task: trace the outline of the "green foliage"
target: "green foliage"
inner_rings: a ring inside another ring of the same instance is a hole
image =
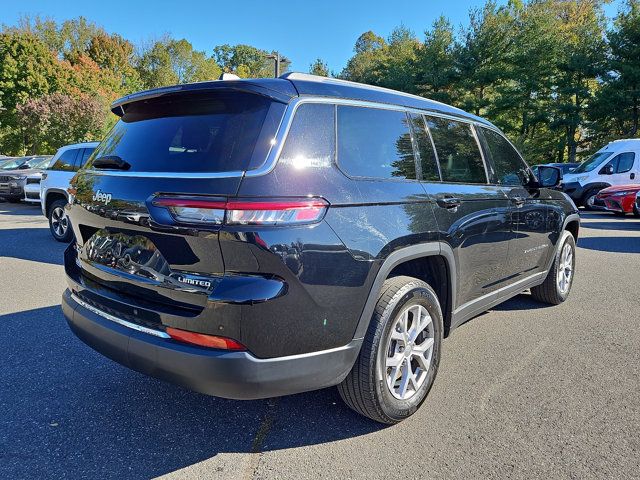
[[[30,99],[16,107],[16,111],[19,122],[19,130],[22,135],[27,154],[44,153],[53,153],[60,147],[70,143],[93,140],[99,137],[104,127],[105,120],[104,105],[96,98],[86,94],[75,96],[57,92],[37,98]]]
[[[212,56],[225,73],[232,73],[237,75],[242,78],[268,78],[274,76],[274,60],[271,58],[266,58],[270,55],[274,55],[278,52],[268,52],[249,45],[240,44],[234,46],[226,44],[214,47]],[[283,73],[287,71],[290,60],[283,56],[281,56],[280,72]]]
[[[328,77],[330,76],[328,66],[320,57],[311,64],[309,69],[309,73],[315,75]]]
[[[186,39],[176,40],[166,38],[156,42],[147,50],[142,53],[137,61],[136,69],[143,83],[146,88],[154,88],[168,85],[218,79],[221,69],[213,59],[207,58],[204,52],[194,50],[191,44]]]

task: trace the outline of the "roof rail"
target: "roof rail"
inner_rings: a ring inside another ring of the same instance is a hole
[[[351,86],[357,88],[367,89],[375,91],[379,91],[421,100],[428,100],[433,103],[442,105],[462,111],[462,110],[456,108],[438,101],[399,91],[383,87],[366,84],[340,79],[315,75],[299,72],[286,72],[278,78],[294,81],[298,80],[303,81],[326,83],[338,85]]]

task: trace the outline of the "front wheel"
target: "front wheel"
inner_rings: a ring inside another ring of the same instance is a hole
[[[590,210],[595,210],[595,205],[596,197],[599,193],[599,189],[593,188],[584,194],[581,202],[585,209]]]
[[[573,236],[569,231],[564,231],[559,244],[560,246],[555,255],[554,260],[545,280],[541,285],[531,288],[532,297],[541,302],[553,305],[558,305],[566,300],[570,292],[574,278],[575,268],[575,258],[576,244]]]
[[[640,217],[640,209],[638,207],[637,203],[634,203],[633,208],[633,213],[635,217]]]
[[[66,200],[59,199],[54,201],[49,208],[49,215],[48,215],[50,230],[54,239],[60,242],[68,243],[71,241],[73,233],[67,216],[65,210]]]
[[[347,405],[355,411],[380,423],[393,424],[401,421],[414,413],[425,399],[434,381],[438,369],[443,332],[443,317],[437,296],[431,287],[423,281],[408,276],[400,276],[385,280],[358,358],[351,372],[338,387],[339,393]]]

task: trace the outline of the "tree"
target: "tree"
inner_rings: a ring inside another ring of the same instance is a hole
[[[0,128],[2,140],[2,150],[7,153],[18,154],[22,152],[24,148],[21,135],[18,130],[19,122],[16,116],[16,106],[28,100],[60,90],[64,90],[67,86],[70,73],[65,67],[44,44],[31,34],[12,31],[8,33],[0,33],[0,100],[2,107],[0,114]]]
[[[194,50],[191,44],[186,39],[176,40],[166,38],[156,42],[138,58],[136,68],[142,82],[146,88],[153,88],[170,85],[217,79],[221,72],[220,68],[213,59],[207,58],[204,52]]]
[[[353,81],[377,85],[381,77],[381,70],[386,52],[388,47],[385,40],[371,31],[362,34],[357,40],[354,49],[355,55],[348,62],[346,66],[341,73],[339,77]]]
[[[459,77],[456,67],[456,61],[455,52],[457,48],[452,26],[445,17],[440,17],[433,24],[431,30],[425,31],[425,40],[417,56],[417,70],[416,77],[417,89],[420,94],[432,99],[449,103],[453,101],[455,87]]]
[[[321,76],[330,77],[329,73],[328,66],[321,58],[317,58],[310,66],[309,71],[310,74]]]
[[[227,44],[214,47],[213,54],[214,59],[224,72],[236,74],[242,78],[268,78],[274,76],[274,60],[266,57],[269,55],[274,55],[278,53],[274,51],[270,52],[248,45],[242,44],[234,46]],[[290,61],[287,57],[281,55],[280,69],[281,73],[287,71]]]
[[[82,95],[75,97],[62,93],[53,93],[34,99],[30,99],[16,106],[16,110],[24,145],[27,153],[31,154],[48,152],[52,153],[61,146],[72,143],[98,139],[102,134],[105,121],[105,108],[98,98],[88,95]]]
[[[600,143],[618,137],[631,137],[639,135],[640,111],[640,46],[640,2],[636,0],[630,0],[618,14],[615,20],[613,29],[608,32],[609,55],[602,87],[598,92],[594,101],[591,106],[590,117],[592,121],[590,126],[594,138],[598,139]]]

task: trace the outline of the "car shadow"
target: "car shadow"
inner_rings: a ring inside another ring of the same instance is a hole
[[[107,359],[86,346],[71,333],[63,319],[59,305],[0,316],[0,360],[3,366],[0,370],[2,415],[0,419],[0,478],[149,478],[175,471],[224,453],[252,453],[328,442],[375,432],[384,427],[354,413],[342,403],[335,388],[264,401],[233,401],[202,395],[131,371]]]
[[[29,215],[42,215],[40,204],[20,203],[12,203],[0,201],[0,215],[22,216]]]
[[[55,241],[52,236],[49,229],[45,227],[35,227],[31,228],[22,228],[0,229],[0,257],[9,257],[46,263],[59,265],[63,265],[63,255],[67,244]],[[28,243],[25,243],[25,239],[28,239]]]
[[[640,253],[640,237],[581,237],[578,241],[578,247],[588,249],[610,253]]]
[[[530,293],[522,293],[492,308],[491,311],[508,311],[529,310],[550,308],[552,305],[545,304],[537,301],[532,297]]]

